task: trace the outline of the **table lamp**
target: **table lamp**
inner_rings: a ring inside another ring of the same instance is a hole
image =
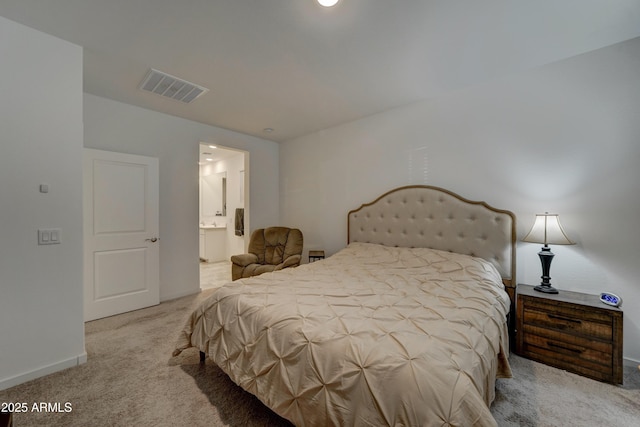
[[[534,288],[537,291],[553,294],[557,294],[558,290],[551,285],[549,273],[552,260],[554,256],[549,247],[548,244],[567,245],[576,244],[570,240],[564,231],[559,221],[558,215],[546,212],[543,214],[536,214],[536,219],[529,233],[523,239],[523,241],[533,243],[541,243],[544,245],[538,254],[540,258],[542,266],[542,282]]]

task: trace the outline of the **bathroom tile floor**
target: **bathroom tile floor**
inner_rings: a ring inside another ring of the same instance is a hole
[[[221,261],[212,263],[200,262],[200,288],[203,289],[218,288],[231,281],[231,261]]]

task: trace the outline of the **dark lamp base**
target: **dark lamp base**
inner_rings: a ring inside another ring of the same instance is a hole
[[[557,294],[560,292],[550,284],[550,276],[549,274],[551,262],[554,256],[554,255],[546,243],[538,254],[541,262],[542,268],[542,274],[541,278],[542,280],[539,285],[534,288],[537,291],[549,294]]]
[[[550,285],[544,285],[542,284],[535,287],[534,286],[534,290],[545,293],[552,294],[558,294],[559,292],[557,289]]]

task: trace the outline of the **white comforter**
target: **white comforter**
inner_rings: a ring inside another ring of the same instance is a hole
[[[353,242],[349,247],[325,260],[230,283],[217,291],[191,315],[176,345],[176,354],[191,346],[203,351],[239,385],[257,397],[277,413],[299,426],[358,425],[455,426],[496,425],[488,407],[494,399],[496,376],[511,376],[508,364],[508,333],[505,319],[509,308],[509,300],[498,273],[491,264],[478,258],[427,249],[394,248]]]

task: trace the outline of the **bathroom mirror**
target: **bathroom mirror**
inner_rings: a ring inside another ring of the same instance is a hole
[[[200,182],[200,197],[201,217],[226,216],[226,172],[222,172],[218,173],[214,173],[201,177]]]

